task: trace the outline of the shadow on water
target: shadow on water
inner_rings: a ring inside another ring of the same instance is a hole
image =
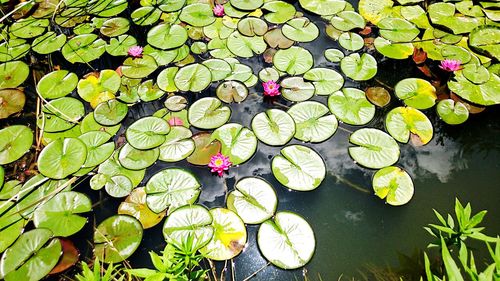
[[[259,176],[269,181],[276,189],[279,200],[278,209],[296,212],[304,217],[316,232],[316,254],[306,268],[314,281],[319,273],[323,280],[337,280],[339,276],[363,278],[360,270],[366,272],[366,265],[371,264],[377,268],[388,266],[399,267],[398,252],[409,256],[417,249],[423,249],[432,239],[421,227],[435,221],[432,208],[438,209],[442,213],[451,212],[456,196],[463,202],[470,202],[476,211],[487,209],[489,213],[484,222],[486,233],[492,235],[500,233],[500,189],[497,184],[500,180],[500,141],[500,113],[497,106],[469,119],[464,125],[452,127],[440,122],[432,109],[426,112],[435,127],[434,139],[426,146],[401,145],[401,157],[397,165],[401,166],[412,176],[415,186],[415,195],[408,205],[400,207],[390,207],[373,195],[371,188],[371,177],[375,171],[359,167],[347,154],[349,132],[358,129],[341,123],[342,128],[329,140],[320,144],[309,145],[319,152],[327,166],[328,176],[319,188],[310,192],[289,191],[276,181],[271,173],[270,160],[279,153],[280,148],[267,146],[261,143],[255,156],[247,163],[230,169],[229,174],[222,178],[212,175],[206,167],[196,167],[184,161],[177,163],[159,163],[148,169],[144,183],[159,170],[173,166],[187,168],[197,175],[203,187],[199,202],[208,207],[224,206],[227,190],[231,190],[235,181],[246,176]],[[75,190],[87,193],[95,203],[94,216],[89,218],[90,223],[74,239],[85,258],[93,256],[88,241],[92,241],[93,226],[115,213],[121,200],[111,199],[102,192],[91,191],[85,181]],[[242,280],[268,263],[261,255],[256,244],[257,226],[248,226],[248,245],[243,253],[234,259],[236,267],[236,280]],[[231,121],[249,127],[253,116],[267,108],[281,107],[262,100],[262,87],[258,85],[250,90],[250,96],[243,103],[231,105],[232,111]],[[152,250],[159,252],[165,245],[160,225],[145,231],[141,247],[129,260],[134,267],[151,267],[148,252]],[[402,78],[420,76],[409,61],[386,61],[379,64],[377,79],[392,87]],[[324,34],[325,23],[317,17],[308,14],[318,25],[322,35],[312,43],[301,44],[313,53],[315,66],[330,67],[340,72],[339,65],[327,62],[323,56],[323,51],[328,48],[335,48],[339,45]],[[251,280],[302,280],[302,270],[285,271],[268,265]],[[125,127],[141,117],[150,115],[161,107],[164,100],[134,105],[124,123]],[[383,129],[383,118],[390,108],[400,103],[394,100],[387,109],[378,109],[376,117],[368,126]],[[268,65],[260,57],[240,61],[252,66],[254,73]],[[115,68],[120,62],[105,57],[94,65],[95,69]],[[191,102],[203,96],[214,96],[216,85],[212,85],[208,90],[198,94],[189,93],[185,95]],[[363,88],[378,84],[373,80],[362,84],[347,80],[345,86]],[[81,76],[90,70],[86,66],[67,67]],[[326,97],[314,97],[319,101],[326,103]],[[135,32],[139,35],[141,31],[139,27]],[[280,99],[285,106],[290,104]],[[477,264],[481,264],[479,254]],[[293,139],[292,143],[301,143]],[[350,1],[356,6],[357,1]]]

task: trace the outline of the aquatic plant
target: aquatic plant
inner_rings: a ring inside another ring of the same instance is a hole
[[[222,176],[225,171],[227,171],[232,164],[229,160],[229,157],[225,156],[220,153],[215,154],[217,155],[212,156],[208,165],[208,167],[212,169],[211,170],[212,173],[216,173],[220,176]]]
[[[449,72],[453,72],[461,69],[461,62],[458,60],[448,59],[444,59],[446,60],[441,61],[440,65],[438,66],[442,69]]]

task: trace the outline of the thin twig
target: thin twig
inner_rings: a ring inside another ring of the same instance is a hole
[[[336,174],[332,175],[337,178],[337,180],[359,191],[369,194],[371,193],[370,191],[357,185],[354,183],[338,175],[334,175]]]
[[[263,266],[259,269],[243,280],[243,281],[247,281],[251,279],[256,276],[259,272],[265,269],[266,267],[270,265],[270,262],[269,262]]]

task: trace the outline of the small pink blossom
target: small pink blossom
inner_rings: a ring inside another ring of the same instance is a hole
[[[280,95],[280,90],[279,92],[280,85],[278,84],[274,81],[273,80],[269,80],[269,81],[262,83],[264,90],[264,95],[269,96],[275,96]]]
[[[173,117],[168,120],[169,125],[172,126],[182,126],[184,124],[182,120],[182,119],[178,118],[180,117]]]
[[[134,58],[142,58],[143,48],[139,46],[133,46],[128,49],[128,55]]]
[[[224,10],[224,9],[223,5],[219,4],[216,4],[214,8],[213,7],[213,12],[215,16],[219,17],[223,17],[225,15]]]
[[[461,62],[458,60],[448,59],[444,59],[446,60],[441,61],[441,64],[438,66],[442,69],[449,72],[453,72],[461,69]]]
[[[229,157],[224,156],[224,155],[219,152],[215,155],[211,157],[208,167],[211,168],[211,172],[217,172],[219,176],[223,176],[224,171],[227,171],[232,164],[229,160]]]

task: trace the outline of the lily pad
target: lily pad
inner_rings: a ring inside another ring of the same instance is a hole
[[[108,179],[106,179],[105,186],[104,186],[107,193],[112,197],[117,198],[121,198],[129,195],[130,194],[134,187],[132,182],[127,176],[123,175],[114,175],[116,176],[112,176]]]
[[[212,82],[218,81],[224,79],[230,75],[232,71],[231,65],[227,62],[221,59],[210,59],[209,60],[205,60],[202,64],[209,68],[212,78]]]
[[[3,253],[2,259],[0,261],[0,277],[6,281],[29,280],[40,280],[48,274],[57,263],[61,254],[61,245],[58,239],[52,239],[53,235],[51,231],[47,229],[40,228],[29,231],[21,235],[17,241]]]
[[[181,46],[185,43],[188,38],[187,31],[181,25],[160,24],[150,29],[147,35],[147,42],[152,46],[163,50],[176,48]]]
[[[282,96],[289,101],[298,102],[304,101],[309,99],[313,97],[315,90],[313,83],[304,81],[304,77],[288,77],[283,79],[280,84],[282,88],[281,89]]]
[[[227,198],[227,208],[238,214],[245,224],[259,224],[273,216],[276,210],[278,201],[276,193],[272,186],[266,181],[260,178],[254,177],[246,177],[239,180],[235,185],[234,190],[230,192]]]
[[[163,234],[167,242],[173,244],[182,249],[186,249],[190,252],[195,252],[209,243],[214,234],[214,228],[212,225],[213,220],[209,210],[200,205],[188,205],[179,208],[172,212],[167,218],[163,227]]]
[[[80,129],[82,134],[91,131],[101,131],[106,132],[112,135],[114,135],[118,132],[121,127],[121,123],[114,126],[105,126],[101,125],[95,121],[94,117],[93,112],[90,112],[90,113],[86,115],[80,123]]]
[[[411,107],[398,107],[393,109],[387,114],[385,122],[386,129],[393,138],[400,142],[405,143],[409,141],[411,133],[417,137],[419,142],[414,144],[418,145],[425,145],[432,139],[433,133],[433,128],[432,124],[425,114],[418,110]],[[412,142],[416,141],[412,137]]]
[[[195,176],[191,173],[183,169],[175,168],[167,168],[157,173],[150,178],[146,185],[145,190],[147,197],[146,199],[148,207],[154,212],[158,213],[168,209],[172,210],[183,205],[193,204],[198,197],[201,191],[200,189],[201,185]]]
[[[253,119],[251,125],[253,131],[259,140],[264,143],[268,145],[275,146],[280,146],[285,144],[289,142],[293,137],[295,133],[295,124],[293,118],[287,113],[281,110],[277,109],[270,109],[256,115]]]
[[[416,38],[419,35],[420,31],[414,24],[404,19],[400,18],[395,18],[387,17],[389,18],[384,18],[380,20],[377,24],[381,36],[390,41],[395,42],[410,42]]]
[[[334,70],[327,68],[313,68],[305,73],[303,77],[306,81],[310,81],[313,83],[315,90],[315,94],[320,95],[330,95],[336,91],[340,90],[344,83],[344,78],[339,73]]]
[[[31,148],[34,138],[32,130],[26,126],[22,125],[12,125],[14,126],[9,126],[0,130],[0,165],[4,165],[15,161],[22,157]]]
[[[260,250],[265,258],[278,267],[285,269],[294,269],[299,268],[307,264],[311,259],[315,251],[315,238],[314,233],[310,225],[300,216],[291,212],[285,211],[281,211],[276,214],[274,218],[266,221],[260,226],[257,236],[257,242]]]
[[[222,146],[221,151],[222,155],[228,156],[233,165],[238,165],[250,159],[255,154],[257,147],[257,139],[255,135],[251,130],[236,123],[229,123],[217,128],[212,134],[211,138],[219,140]]]
[[[259,18],[253,17],[248,17],[243,19],[238,22],[238,30],[242,35],[247,36],[262,36],[268,31],[268,27],[267,23],[263,20]]]
[[[213,12],[209,4],[205,3],[193,3],[182,8],[182,10],[179,16],[180,20],[188,24],[193,26],[200,27],[207,26],[211,24],[215,21],[215,16],[214,18]]]
[[[379,107],[384,107],[389,104],[391,100],[391,96],[390,94],[385,88],[381,87],[369,87],[365,92],[367,98],[370,102]]]
[[[76,138],[67,138],[65,139],[58,139],[52,142],[43,149],[40,154],[37,163],[40,173],[50,178],[57,179],[62,179],[78,171],[84,165],[87,155],[87,149],[85,144],[80,140]]]
[[[344,10],[346,6],[346,1],[342,0],[299,0],[300,5],[306,10],[319,15],[331,15],[336,14]]]
[[[312,101],[305,101],[307,102],[302,102],[295,105],[290,108],[287,113],[293,118],[296,125],[296,132],[294,137],[305,142],[321,142],[326,140],[332,136],[335,133],[338,126],[338,122],[335,115],[327,115],[329,112],[328,108],[324,105],[318,102]]]
[[[377,1],[369,0],[360,0],[358,7],[360,14],[368,21],[372,22],[373,24],[377,24],[381,19],[392,16],[394,1],[392,0],[381,0]]]
[[[217,154],[221,149],[221,143],[217,140],[212,140],[210,133],[206,132],[201,132],[194,135],[192,138],[195,144],[195,149],[191,155],[187,159],[188,162],[195,165],[206,165],[209,163],[212,156]]]
[[[305,49],[297,46],[293,46],[289,48],[284,50],[278,50],[273,58],[273,63],[276,68],[281,71],[286,72],[291,75],[299,75],[304,73],[312,67],[314,62],[311,53]]]
[[[111,38],[109,43],[106,47],[106,52],[113,56],[124,56],[128,54],[128,50],[132,47],[137,45],[138,44],[136,39],[132,36],[127,34],[123,34],[115,38]],[[147,54],[146,52],[143,53]]]
[[[231,115],[231,110],[229,107],[222,105],[222,103],[219,99],[211,97],[205,97],[194,102],[190,107],[188,111],[188,115],[189,123],[194,126],[203,129],[214,129],[219,127],[226,123],[229,119]]]
[[[195,63],[183,67],[177,72],[174,78],[175,85],[179,90],[184,91],[199,92],[203,90],[209,86],[212,79],[212,75],[208,67],[202,64]]]
[[[126,215],[116,215],[106,219],[97,226],[94,233],[94,255],[106,263],[116,263],[125,260],[133,254],[140,244],[143,236],[143,230],[139,221],[133,217]]]
[[[375,169],[379,169],[392,165],[398,161],[400,153],[399,147],[396,141],[388,134],[380,130],[372,128],[364,128],[358,130],[351,134],[350,138],[350,142],[357,146],[351,146],[348,150],[351,157],[359,164],[368,168]]]
[[[153,227],[162,221],[166,214],[166,212],[161,212],[157,214],[150,210],[146,203],[146,194],[143,187],[135,188],[125,200],[119,205],[118,210],[118,214],[125,215],[129,215],[134,217],[139,220],[144,230]]]
[[[124,75],[130,78],[142,78],[146,77],[155,71],[158,67],[155,59],[151,56],[147,55],[144,55],[140,58],[127,58],[123,63],[121,70]]]
[[[349,31],[356,28],[361,28],[361,29],[365,27],[365,21],[363,17],[359,14],[353,11],[343,11],[333,16],[330,22],[337,29],[343,31]]]
[[[144,150],[154,148],[160,146],[165,140],[165,135],[169,133],[170,127],[167,121],[157,117],[149,116],[140,119],[136,121],[128,127],[125,134],[128,142],[135,148]]]
[[[402,99],[405,104],[414,108],[419,109],[426,109],[434,106],[435,102],[437,98],[436,94],[436,90],[432,84],[424,79],[416,78],[408,78],[402,80],[396,84],[395,89],[395,93],[398,98]]]
[[[272,81],[276,81],[280,78],[280,74],[279,73],[275,68],[267,67],[268,68],[264,68],[258,73],[259,78],[262,82],[266,82],[272,80]]]
[[[237,31],[234,31],[227,39],[227,47],[231,53],[237,56],[247,58],[254,56],[254,54],[261,54],[265,51],[267,46],[262,36],[253,36],[251,37],[243,35]]]
[[[83,167],[86,168],[94,167],[100,164],[105,161],[113,154],[115,147],[114,142],[108,142],[112,137],[112,135],[104,131],[89,131],[77,137],[87,146],[87,156]]]
[[[448,81],[448,86],[450,90],[458,95],[462,98],[476,104],[483,105],[492,105],[500,103],[500,95],[497,93],[500,93],[500,80],[499,76],[493,73],[490,73],[490,79],[486,82],[482,84],[477,85],[469,81],[461,72],[457,72],[454,78]]]
[[[340,50],[336,49],[326,49],[324,53],[325,58],[329,61],[335,63],[339,62],[345,57],[344,53]]]
[[[159,156],[159,149],[157,148],[142,150],[137,149],[132,146],[128,144],[121,147],[118,155],[118,159],[121,165],[125,168],[132,170],[140,170],[145,169],[151,166],[155,163]]]
[[[65,34],[58,34],[52,31],[49,31],[38,37],[33,41],[32,46],[32,50],[40,54],[49,54],[57,51],[61,49],[66,42],[67,38]]]
[[[269,22],[275,24],[280,24],[284,23],[293,18],[296,13],[295,7],[291,4],[284,1],[269,1],[264,4],[261,9],[266,12],[264,18]]]
[[[380,170],[375,173],[372,182],[373,188],[376,195],[382,199],[385,199],[387,203],[394,206],[398,206],[403,205],[407,203],[411,200],[414,192],[414,188],[412,180],[408,173],[402,169],[398,167],[390,166],[391,167],[386,167]]]
[[[264,1],[262,0],[231,0],[230,2],[233,7],[241,10],[245,10],[250,11],[254,10],[258,8],[262,5]]]
[[[22,39],[10,39],[9,41],[5,40],[1,43],[0,44],[0,62],[6,62],[21,59],[27,54],[30,48],[30,44],[26,44],[26,40]]]
[[[414,50],[414,47],[412,43],[393,43],[386,39],[381,37],[377,37],[374,42],[374,45],[378,52],[385,56],[389,58],[396,59],[405,59],[412,55]]]
[[[0,119],[4,119],[15,113],[22,111],[24,107],[26,98],[24,92],[20,90],[16,89],[0,89]]]
[[[476,51],[496,59],[496,60],[500,60],[500,29],[498,26],[488,25],[478,27],[469,34],[469,46]]]
[[[115,17],[117,18],[112,18],[105,20],[100,28],[101,35],[102,34],[109,37],[115,37],[121,35],[125,33],[129,30],[130,26],[130,23],[128,19],[121,17]]]
[[[475,84],[483,84],[489,81],[491,76],[489,70],[485,67],[483,65],[479,65],[474,63],[469,63],[463,67],[462,73],[464,77],[468,79],[470,81]]]
[[[82,35],[78,35],[67,41],[61,50],[63,55],[65,59],[71,63],[87,63],[97,59],[102,55],[105,51],[106,42],[98,37],[98,35],[94,34],[84,34]]]
[[[39,81],[36,88],[38,93],[45,99],[54,99],[66,96],[73,91],[76,87],[78,83],[78,76],[74,73],[70,72],[66,70],[57,70],[59,71],[54,71],[47,74]]]
[[[242,83],[238,81],[226,81],[218,85],[216,90],[216,94],[219,99],[226,103],[239,102],[237,103],[244,101],[248,95],[248,90],[246,86]]]
[[[30,70],[27,64],[21,61],[11,61],[4,63],[0,64],[0,89],[7,88],[15,88],[20,85],[26,80],[30,73]]]
[[[340,64],[342,72],[348,77],[354,80],[359,81],[363,81],[368,80],[372,78],[376,75],[377,71],[377,62],[374,57],[367,53],[363,53],[361,56],[357,53],[350,54],[352,55],[347,56],[342,59]]]
[[[115,99],[112,99],[101,103],[95,108],[94,113],[93,112],[95,121],[102,125],[107,126],[113,126],[119,124],[126,116],[128,112],[128,106],[125,104]]]
[[[97,178],[103,179],[102,175],[107,176],[103,178],[106,180],[114,176],[121,176],[119,175],[126,176],[132,182],[132,186],[138,186],[143,179],[145,174],[145,170],[130,170],[123,167],[118,160],[118,153],[114,153],[112,157],[109,158],[99,166],[98,173],[96,176],[100,176]],[[106,181],[103,182],[106,184]],[[101,188],[105,186],[103,185]]]
[[[298,17],[300,18],[295,18],[288,21],[282,28],[282,32],[284,36],[291,40],[298,42],[310,42],[316,39],[319,35],[319,28],[311,21],[305,17]]]
[[[359,34],[351,32],[344,32],[339,36],[338,41],[340,46],[347,50],[353,51],[357,51],[363,48],[365,43],[363,39]]]
[[[272,48],[286,49],[290,47],[294,44],[294,41],[289,39],[282,34],[282,32],[281,28],[273,28],[275,29],[271,29],[264,35],[264,39],[267,44]],[[272,1],[275,2],[281,2],[279,1]]]
[[[224,208],[217,208],[209,210],[213,218],[212,225],[214,231],[214,235],[208,244],[204,247],[200,249],[200,253],[210,259],[218,261],[228,260],[238,255],[245,247],[247,239],[247,233],[245,225],[239,216],[232,211]]]
[[[316,189],[323,181],[326,175],[326,168],[323,159],[313,149],[300,145],[290,145],[280,150],[281,154],[274,157],[271,163],[273,174],[280,183],[291,189],[299,191],[308,191]]]
[[[352,88],[345,88],[340,91],[338,91],[329,96],[328,102],[328,106],[331,112],[342,122],[352,125],[364,125],[371,121],[375,114],[375,106],[368,101],[364,92],[358,89]]]
[[[159,160],[167,162],[174,162],[182,160],[192,154],[195,149],[195,142],[191,139],[192,133],[189,129],[179,126],[175,126],[171,128],[171,131],[166,136],[165,142],[159,147],[160,152],[159,156]]]
[[[469,112],[467,108],[463,103],[459,101],[455,102],[454,100],[450,99],[446,99],[440,101],[437,106],[436,109],[439,116],[445,123],[452,125],[456,125],[464,123],[469,117]]]
[[[52,231],[55,236],[67,237],[76,233],[82,229],[87,222],[87,218],[77,215],[91,211],[92,207],[92,201],[84,194],[72,191],[66,191],[57,194],[38,208],[36,210],[34,214],[33,221],[36,228],[46,228]]]
[[[84,79],[82,79],[78,82],[77,89],[78,95],[84,100],[90,103],[93,108],[94,108],[101,102],[115,98],[114,94],[119,90],[121,83],[121,79],[117,72],[113,70],[105,69],[98,74],[93,72]]]

